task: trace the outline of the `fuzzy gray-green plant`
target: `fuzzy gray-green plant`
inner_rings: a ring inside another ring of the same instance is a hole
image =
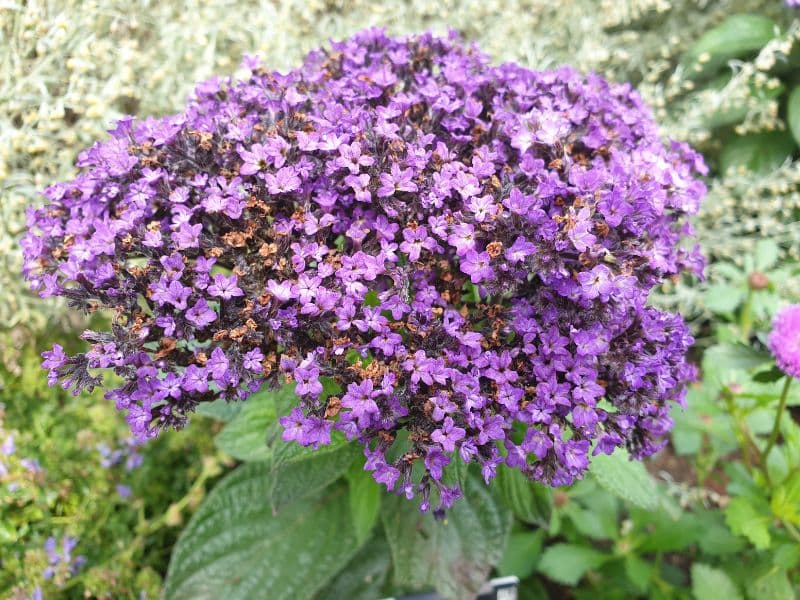
[[[8,356],[23,338],[19,330],[39,331],[65,312],[55,301],[42,302],[28,294],[20,276],[19,236],[24,228],[25,207],[40,202],[38,191],[54,180],[70,178],[76,153],[101,136],[112,120],[126,113],[159,114],[178,110],[196,82],[217,73],[234,73],[243,53],[261,53],[269,66],[284,69],[297,63],[306,51],[371,25],[387,26],[394,33],[456,29],[499,61],[514,60],[540,69],[568,62],[583,70],[595,70],[612,79],[632,81],[653,108],[666,136],[686,139],[712,155],[716,151],[720,114],[729,114],[741,132],[784,129],[774,91],[781,83],[774,70],[797,45],[797,26],[790,23],[795,14],[776,0],[465,0],[374,2],[370,0],[282,0],[278,2],[242,2],[235,0],[157,2],[148,0],[52,0],[1,4],[0,11],[0,262],[0,330],[7,332],[0,344]],[[735,257],[748,250],[755,236],[780,236],[786,251],[799,248],[797,214],[800,207],[795,166],[787,165],[766,176],[735,173],[711,183],[711,193],[697,224],[700,235],[714,255]],[[685,78],[680,61],[688,49],[707,31],[738,12],[771,17],[783,31],[754,58],[733,63],[731,76],[706,87]],[[16,331],[17,340],[7,338],[10,330]]]

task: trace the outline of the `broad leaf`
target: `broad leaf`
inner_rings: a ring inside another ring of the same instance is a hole
[[[349,501],[346,485],[334,486],[320,496],[292,502],[275,511],[268,501],[271,483],[268,463],[256,462],[243,465],[219,483],[194,515],[175,546],[165,582],[164,596],[166,600],[189,599],[194,600],[211,599],[246,600],[268,594],[270,598],[298,599],[311,597],[344,568],[360,547],[349,516]]]
[[[757,549],[767,549],[771,543],[771,537],[769,529],[770,517],[762,514],[745,498],[737,497],[732,499],[725,509],[725,516],[726,522],[734,534],[745,536]]]
[[[757,367],[767,364],[772,360],[769,354],[765,352],[761,352],[743,344],[724,343],[713,346],[706,350],[703,357],[703,363],[704,371],[710,371],[726,369],[729,370],[743,370],[748,371]]]
[[[781,166],[792,154],[796,147],[794,140],[788,132],[782,131],[772,131],[733,137],[724,147],[720,155],[720,169],[723,173],[732,168],[737,169],[741,167],[755,173],[767,173]]]
[[[726,600],[740,600],[742,596],[737,587],[725,572],[700,563],[694,563],[691,568],[692,590],[693,595],[698,600],[707,600],[710,598],[723,598]]]
[[[342,444],[342,445],[322,447],[315,451],[300,455],[294,459],[283,462],[276,467],[270,462],[270,480],[268,500],[276,510],[281,506],[312,495],[331,484],[346,472],[359,452],[356,444]],[[361,542],[367,537],[361,537]]]
[[[259,392],[248,399],[238,413],[216,437],[215,442],[218,448],[236,459],[245,461],[266,459],[269,455],[270,449],[267,443],[267,432],[269,427],[275,423],[278,417],[273,393],[267,392]]]
[[[381,535],[373,538],[364,545],[345,568],[322,590],[315,596],[315,600],[373,600],[384,597],[383,589],[388,579],[391,566],[391,553],[386,539]]]
[[[609,558],[601,552],[589,547],[563,543],[548,547],[542,556],[538,566],[538,571],[553,581],[567,585],[573,586],[590,570],[599,567]]]
[[[498,567],[498,571],[501,576],[516,576],[521,579],[525,579],[534,572],[541,553],[546,531],[542,528],[535,531],[527,531],[513,534],[509,537],[508,544],[501,562]]]
[[[474,477],[469,477],[464,488],[464,496],[448,511],[444,520],[438,521],[430,514],[420,514],[416,504],[398,496],[385,497],[381,512],[384,528],[391,548],[396,583],[400,586],[416,589],[435,588],[443,598],[472,598],[487,579],[490,572],[501,560],[510,526],[510,515],[498,504],[482,482]]]
[[[683,56],[681,63],[686,78],[694,80],[712,77],[731,60],[755,54],[777,35],[777,28],[776,24],[766,17],[757,15],[733,15],[716,27],[705,33]]]
[[[212,418],[226,423],[230,421],[241,411],[245,404],[244,402],[229,402],[221,398],[211,402],[204,402],[199,404],[195,411],[198,414]]]
[[[368,538],[379,516],[383,489],[374,479],[370,473],[364,470],[362,460],[354,460],[347,475],[350,492],[350,505],[351,513],[358,539],[362,541]]]
[[[796,596],[788,576],[786,570],[776,567],[772,567],[768,572],[761,576],[748,582],[746,587],[749,597],[754,599],[777,600],[795,600]]]
[[[553,504],[551,488],[542,485],[531,481],[518,469],[509,467],[504,464],[498,467],[496,478],[492,485],[499,494],[502,500],[512,511],[516,517],[525,522],[542,526],[547,526],[550,520]]]
[[[592,458],[590,472],[602,487],[619,497],[647,510],[655,510],[659,503],[659,494],[654,480],[641,462],[630,460],[628,453],[620,449],[610,455],[600,454]]]

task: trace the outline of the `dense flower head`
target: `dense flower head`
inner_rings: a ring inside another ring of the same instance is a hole
[[[109,392],[139,438],[182,423],[199,402],[243,399],[262,386],[294,381],[298,404],[283,420],[284,438],[312,447],[330,443],[333,430],[364,444],[367,469],[388,488],[445,509],[461,494],[442,474],[454,461],[477,462],[488,483],[502,462],[550,485],[568,484],[586,471],[590,454],[625,446],[638,458],[657,451],[670,427],[669,401],[683,401],[685,382],[695,375],[684,356],[692,340],[681,318],[646,306],[649,291],[666,278],[703,270],[700,255],[680,243],[706,189],[696,176],[706,172],[701,158],[683,143],[664,146],[646,109],[633,89],[565,68],[540,73],[512,64],[494,66],[474,47],[461,45],[455,35],[389,38],[380,30],[367,30],[326,50],[311,51],[300,68],[284,74],[266,71],[253,57],[244,62],[253,74],[245,81],[213,79],[199,85],[184,114],[119,122],[108,139],[80,155],[81,175],[47,189],[48,206],[29,212],[29,232],[24,241],[25,274],[42,296],[60,295],[84,310],[112,309],[111,331],[83,333],[92,349],[71,358],[58,345],[44,354],[51,381],[79,389],[100,384],[98,369],[111,369],[123,383]]]
[[[800,305],[791,305],[780,310],[774,320],[773,329],[768,338],[769,347],[779,368],[792,377],[800,379]]]

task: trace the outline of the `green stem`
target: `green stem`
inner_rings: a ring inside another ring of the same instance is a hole
[[[740,325],[742,342],[748,345],[752,327],[752,303],[754,291],[748,287],[747,297],[742,309],[740,317]]]
[[[777,440],[780,430],[781,419],[787,402],[788,393],[792,379],[793,378],[787,375],[780,399],[777,413],[772,431],[766,447],[760,459],[765,470],[768,457]]]

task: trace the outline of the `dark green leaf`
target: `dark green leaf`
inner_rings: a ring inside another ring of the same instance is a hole
[[[769,369],[764,371],[759,372],[753,376],[753,380],[759,383],[771,383],[777,381],[785,375],[778,367],[774,366]]]
[[[602,487],[622,499],[648,510],[654,510],[658,507],[659,501],[658,490],[652,477],[641,462],[630,460],[628,453],[623,450],[618,450],[610,455],[600,454],[592,458],[590,472]]]
[[[294,459],[283,462],[276,468],[271,463],[269,494],[267,498],[276,510],[283,505],[314,494],[331,484],[345,473],[359,452],[355,444],[343,444],[336,446],[322,447],[315,451],[300,455]]]
[[[358,539],[362,541],[368,538],[379,516],[382,493],[382,488],[373,478],[371,474],[363,469],[363,460],[354,460],[347,475],[350,492],[350,503],[351,513]]]
[[[381,535],[371,539],[362,548],[329,584],[315,596],[316,600],[373,600],[384,597],[382,590],[387,581],[391,567],[391,553],[386,539]]]
[[[510,514],[500,507],[481,481],[471,475],[464,489],[464,495],[447,514],[443,521],[436,521],[431,514],[420,514],[415,503],[394,495],[384,498],[381,514],[387,538],[391,547],[396,583],[401,586],[417,589],[435,588],[443,598],[467,598],[475,595],[487,578],[492,568],[500,562],[505,547],[510,524]]]
[[[550,521],[553,505],[551,488],[542,485],[531,481],[520,470],[503,465],[498,466],[496,479],[492,484],[493,488],[498,492],[504,504],[510,508],[516,517],[525,522],[546,527]]]
[[[685,78],[695,80],[708,78],[714,75],[732,59],[754,55],[776,36],[777,28],[774,22],[766,17],[757,15],[733,15],[716,27],[708,31],[688,50],[681,60]]]
[[[720,170],[724,173],[729,169],[743,167],[754,173],[764,173],[772,171],[782,165],[787,158],[791,157],[796,147],[794,140],[789,132],[781,131],[771,131],[733,137],[724,147],[720,155]]]
[[[646,592],[649,587],[653,572],[655,566],[650,562],[646,561],[633,554],[625,555],[624,566],[625,572],[630,582],[636,587],[638,591],[642,593]]]
[[[358,551],[359,546],[351,519],[341,517],[349,514],[349,501],[346,486],[338,485],[321,496],[290,502],[275,513],[268,500],[271,482],[268,463],[256,462],[244,465],[222,480],[213,490],[186,527],[174,549],[165,584],[164,595],[165,600],[189,599],[194,600],[225,598],[231,600],[247,600],[258,597],[297,599],[310,597],[332,579]]]
[[[597,568],[605,562],[608,557],[599,551],[589,547],[563,543],[548,547],[542,556],[538,566],[538,571],[553,581],[571,586],[577,584],[587,571]]]

